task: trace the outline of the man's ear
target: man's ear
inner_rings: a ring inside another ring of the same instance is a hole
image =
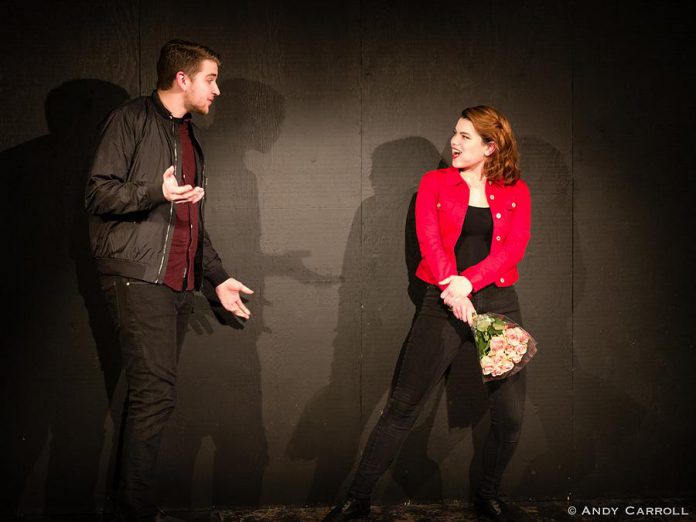
[[[190,79],[188,77],[183,71],[178,71],[175,76],[174,82],[176,86],[180,89],[185,91],[190,83]]]

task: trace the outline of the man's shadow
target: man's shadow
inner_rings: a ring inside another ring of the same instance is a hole
[[[95,490],[100,479],[100,456],[105,439],[105,420],[115,392],[120,372],[119,352],[112,336],[110,322],[99,291],[89,246],[84,198],[84,187],[100,124],[110,112],[130,97],[124,89],[101,80],[73,80],[60,85],[47,95],[45,113],[49,134],[2,152],[0,162],[9,179],[8,243],[12,250],[8,256],[9,268],[5,282],[10,299],[9,342],[3,343],[1,371],[3,401],[2,414],[2,457],[5,474],[2,503],[4,512],[16,512],[24,495],[26,504],[34,508],[41,502],[41,492],[25,490],[39,459],[47,454],[48,463],[43,492],[44,512],[92,513],[101,508],[99,499],[95,502]]]
[[[265,298],[266,277],[281,275],[314,284],[329,280],[308,269],[302,261],[310,252],[292,251],[277,255],[265,254],[261,247],[262,221],[257,175],[247,167],[248,154],[268,154],[280,135],[285,115],[285,97],[267,84],[236,78],[222,82],[221,94],[214,107],[213,122],[201,131],[208,179],[206,195],[206,228],[230,275],[255,290],[247,304],[252,313],[251,320],[244,321],[223,310],[210,284],[203,287],[205,298],[198,296],[187,347],[182,356],[181,373],[181,389],[196,389],[191,393],[182,392],[172,425],[185,418],[186,430],[170,431],[164,442],[164,454],[176,452],[163,462],[161,489],[169,505],[201,507],[208,506],[257,505],[260,501],[264,471],[269,461],[267,439],[262,416],[263,411],[260,360],[257,352],[260,335],[271,332],[266,323],[265,308],[271,305]],[[207,491],[208,476],[203,476],[197,484],[196,469],[203,461],[213,461],[212,492]]]
[[[424,172],[443,166],[438,150],[427,139],[412,137],[382,144],[372,154],[372,170],[369,178],[374,194],[363,201],[354,218],[345,251],[339,297],[339,315],[330,380],[308,403],[287,449],[289,458],[316,460],[314,480],[307,499],[307,503],[327,503],[340,496],[357,458],[360,442],[386,392],[398,358],[400,345],[393,340],[406,338],[414,311],[422,299],[424,285],[414,275],[420,256],[415,230],[414,205],[416,186]],[[381,495],[384,499],[409,497],[423,499],[442,499],[442,489],[438,464],[427,455],[427,444],[442,393],[441,386],[424,408],[423,416],[408,438],[392,470],[393,486]]]

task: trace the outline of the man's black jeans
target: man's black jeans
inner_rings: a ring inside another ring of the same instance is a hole
[[[349,494],[357,498],[369,498],[378,480],[391,464],[416,420],[421,406],[432,389],[439,381],[460,350],[475,350],[469,325],[455,318],[440,298],[440,289],[429,284],[421,307],[417,314],[397,365],[389,399],[367,443]],[[484,447],[482,480],[477,490],[477,497],[483,499],[496,497],[503,472],[513,454],[520,436],[526,392],[526,370],[522,371],[504,380],[486,383],[490,406],[491,428]],[[504,315],[521,325],[521,316],[515,287],[498,287],[491,285],[472,295],[472,301],[477,313],[496,312]]]
[[[128,388],[127,413],[123,444],[123,461],[118,494],[119,507],[129,520],[154,520],[157,512],[154,496],[157,462],[163,428],[175,407],[177,365],[189,319],[193,310],[193,292],[177,292],[164,285],[157,285],[118,276],[101,276],[101,285],[118,334]]]

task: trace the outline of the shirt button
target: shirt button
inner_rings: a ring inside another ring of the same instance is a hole
[[[500,236],[496,236],[496,240],[499,241],[501,241],[501,237]]]
[[[497,219],[500,219],[501,218],[501,214],[499,213],[497,213],[496,216]]]
[[[438,202],[436,206],[437,208],[441,208],[441,204]]]
[[[516,207],[516,203],[514,201],[511,206],[514,208]]]
[[[504,278],[500,278],[500,282],[503,283],[505,282]]]
[[[494,195],[491,194],[490,197],[491,200],[494,200],[494,198],[495,200]]]

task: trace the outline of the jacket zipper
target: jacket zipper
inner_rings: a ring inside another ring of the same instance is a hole
[[[160,264],[156,281],[156,283],[160,283],[161,281],[163,267],[167,252],[168,239],[171,227],[174,207],[174,203],[170,201],[170,210],[168,224],[165,236],[163,250],[162,258]],[[172,122],[172,133],[174,141],[174,175],[176,176],[177,167],[178,159],[177,140],[176,133],[175,124],[176,123]]]
[[[201,250],[200,273],[200,280],[202,281],[204,269],[204,261],[202,253],[203,247],[204,249],[205,235],[204,206],[207,194],[207,179],[205,175],[205,162],[202,150],[199,145],[199,149],[201,152],[201,181],[204,191],[206,191],[203,198],[200,203],[199,210],[199,217],[201,232],[199,239],[204,244],[200,245]]]
[[[190,251],[193,240],[193,235],[194,233],[189,214],[189,241],[186,253],[186,265],[183,276],[183,288],[188,288],[188,280],[191,267],[190,262],[191,258]],[[190,131],[192,139],[192,145],[194,140],[201,155],[201,177],[199,185],[205,189],[204,163],[201,149],[193,128],[192,122],[190,125]],[[198,216],[199,226],[203,227],[202,215],[204,199],[199,202]],[[196,286],[195,275],[195,260],[196,256],[194,252],[194,287]],[[198,248],[202,248],[203,245],[200,244],[200,238],[199,236]],[[182,172],[182,183],[183,181],[183,170]],[[188,211],[191,212],[191,206]],[[194,178],[194,186],[196,185]],[[195,157],[195,150],[194,152],[194,159]]]
[[[202,281],[204,269],[203,266],[204,265],[202,252],[204,248],[205,235],[204,207],[207,194],[205,195],[199,204],[198,216],[200,233],[199,234],[199,242],[198,246],[201,250],[201,260],[199,264],[199,279]],[[201,162],[201,174],[200,185],[207,193],[207,179],[205,175],[205,161],[203,151],[195,131],[192,126],[192,134],[197,146]],[[194,273],[194,286],[201,286],[200,282],[196,285],[196,277]],[[195,259],[196,257],[194,253],[194,270],[195,268]]]

